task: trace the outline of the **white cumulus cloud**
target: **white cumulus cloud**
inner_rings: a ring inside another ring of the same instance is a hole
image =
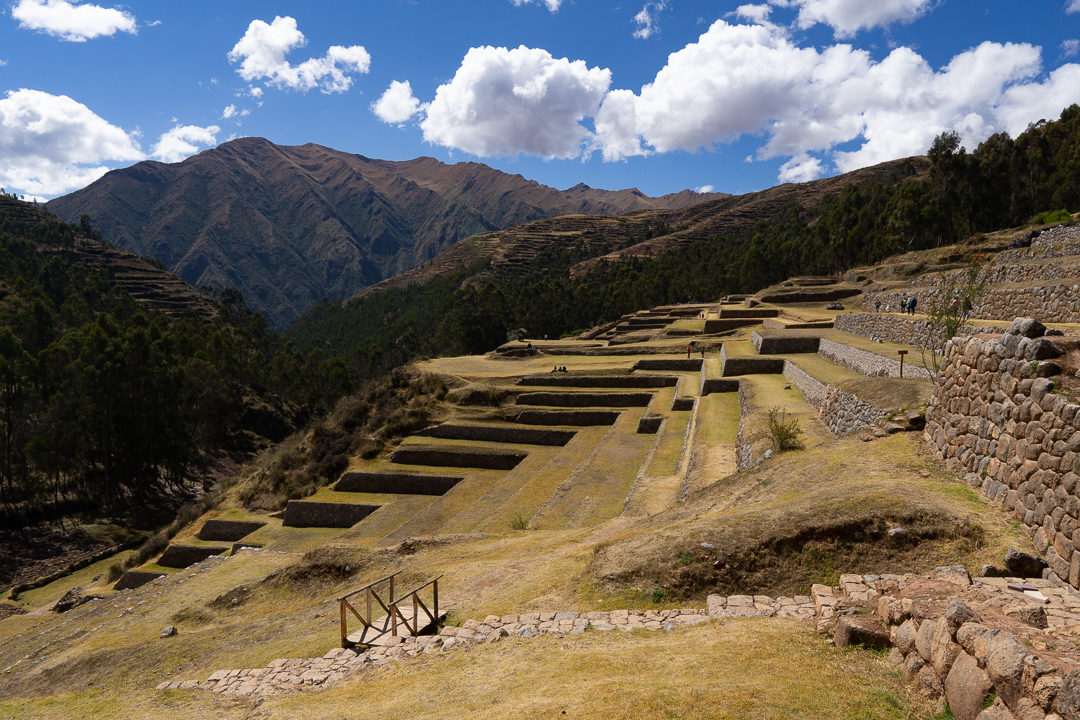
[[[707,194],[715,192],[715,188],[712,184],[708,184],[697,187],[693,191],[700,194]]]
[[[86,106],[65,95],[54,95],[33,89],[21,89],[8,92],[0,103],[0,184],[10,191],[15,190],[36,196],[53,196],[85,186],[108,172],[105,161],[128,162],[141,160],[145,157],[132,135],[97,115]]]
[[[1033,45],[987,42],[957,55],[944,67],[935,69],[915,51],[901,46],[879,61],[845,43],[816,49],[797,45],[784,28],[772,25],[733,25],[719,19],[695,42],[670,55],[667,64],[637,93],[621,89],[608,93],[595,120],[598,145],[607,161],[659,152],[709,150],[748,134],[764,137],[756,155],[758,159],[785,158],[779,179],[800,182],[825,174],[831,165],[844,171],[926,151],[934,137],[945,130],[957,130],[969,148],[999,129],[1015,134],[1037,119],[1057,117],[1062,107],[1076,100],[1080,79],[1080,65],[1063,65],[1041,82],[1041,50]]]
[[[131,13],[112,8],[107,8],[88,3],[84,4],[72,3],[65,0],[20,0],[11,9],[12,17],[19,22],[19,27],[44,32],[70,42],[84,42],[89,39],[112,35],[118,32],[136,33],[136,19]]]
[[[1073,57],[1080,54],[1080,39],[1072,38],[1063,41],[1061,46],[1064,57]]]
[[[1080,0],[1068,0],[1066,7],[1066,13],[1075,13],[1080,12]]]
[[[151,151],[154,158],[167,163],[178,162],[198,152],[200,148],[212,146],[216,143],[216,137],[221,128],[213,124],[206,127],[178,124],[162,135]]]
[[[789,160],[780,167],[779,180],[785,182],[803,183],[818,179],[824,175],[824,169],[820,160],[807,154],[803,153]]]
[[[306,38],[298,28],[295,18],[276,16],[270,24],[258,19],[251,21],[244,35],[228,53],[228,61],[241,64],[236,72],[246,81],[264,80],[271,85],[305,92],[317,87],[323,94],[346,92],[353,83],[352,73],[368,73],[372,57],[363,46],[331,46],[324,56],[311,58],[293,66],[286,58],[291,50],[306,45]]]
[[[238,109],[235,104],[230,104],[224,108],[222,112],[222,119],[228,120],[233,119],[238,120],[250,114],[250,109]]]
[[[546,6],[548,10],[554,13],[559,9],[562,3],[562,0],[510,0],[512,4],[519,7],[523,5],[535,2]],[[1080,2],[1080,0],[1073,0],[1076,2]]]
[[[483,156],[510,156],[522,153],[548,158],[578,157],[593,141],[593,134],[581,123],[584,118],[594,115],[611,82],[611,70],[587,66],[584,61],[555,58],[546,50],[521,47],[514,49],[486,46],[469,49],[451,82],[439,87],[420,125],[426,141]]]
[[[413,95],[411,84],[407,81],[401,82],[396,80],[391,82],[388,88],[377,101],[372,104],[372,111],[383,123],[399,125],[405,123],[420,111],[420,101]]]
[[[896,22],[911,22],[929,11],[934,4],[934,0],[787,0],[780,2],[774,1],[773,5],[796,6],[799,10],[797,22],[800,27],[807,28],[819,23],[832,27],[837,37],[851,37],[860,30],[886,26]]]
[[[659,31],[659,14],[666,8],[667,0],[649,0],[633,18],[632,21],[637,27],[633,33],[633,37],[640,39],[647,39]]]

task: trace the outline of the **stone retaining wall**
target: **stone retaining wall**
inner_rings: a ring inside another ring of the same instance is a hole
[[[869,377],[900,377],[900,361],[823,338],[820,343],[818,352],[824,358],[832,362],[849,368]],[[904,364],[904,377],[933,377],[929,371],[915,363],[909,356]]]
[[[629,392],[615,393],[569,392],[530,392],[519,395],[516,399],[516,405],[536,405],[554,407],[643,407],[647,406],[653,397],[653,393],[641,392],[635,393]]]
[[[235,521],[216,519],[210,519],[205,522],[198,534],[199,539],[209,541],[213,540],[234,542],[240,540],[247,535],[264,526],[266,522],[252,521]]]
[[[820,338],[811,336],[789,335],[764,335],[756,330],[751,337],[751,344],[759,354],[783,354],[814,353],[818,352]]]
[[[170,544],[158,559],[156,564],[166,567],[183,569],[202,561],[213,555],[223,555],[228,552],[229,548],[220,546],[189,546]]]
[[[284,513],[283,525],[290,527],[316,527],[349,528],[362,520],[380,507],[375,505],[289,500]]]
[[[721,374],[725,377],[752,374],[778,374],[782,373],[785,360],[781,358],[749,357],[728,358],[726,348],[722,347],[720,352]]]
[[[633,370],[654,371],[696,372],[700,370],[703,364],[702,358],[669,358],[667,359],[642,359],[637,361],[634,366]]]
[[[558,373],[550,373],[540,376],[523,377],[518,380],[517,385],[526,386],[583,387],[594,388],[652,388],[671,387],[677,385],[678,377],[668,376],[636,375],[569,375]]]
[[[749,404],[748,394],[749,389],[741,382],[738,389],[740,420],[736,440],[736,458],[737,470],[741,471],[751,468],[754,463],[753,451],[745,426],[745,421],[751,410]]]
[[[507,470],[512,469],[528,456],[526,452],[491,449],[472,448],[461,446],[436,447],[432,446],[410,445],[400,447],[391,454],[390,459],[392,463],[441,467],[460,467]]]
[[[621,413],[617,411],[591,410],[522,410],[513,421],[520,423],[532,425],[596,426],[613,425]]]
[[[868,402],[861,400],[855,395],[817,380],[788,360],[784,367],[783,375],[802,392],[807,401],[816,408],[821,419],[835,435],[840,436],[862,429],[885,417],[886,413]]]
[[[1017,517],[1045,557],[1052,575],[1075,586],[1080,585],[1080,474],[1080,405],[1054,392],[1055,383],[1047,377],[1061,371],[1050,359],[1062,353],[1048,338],[1039,337],[1041,325],[1018,319],[1004,336],[984,340],[979,338],[954,339],[948,343],[938,383],[927,407],[926,437],[951,468],[968,473],[965,478]]]
[[[334,491],[347,492],[436,495],[443,495],[465,478],[451,476],[380,472],[345,472],[334,487]]]
[[[994,320],[1007,320],[1019,316],[1031,316],[1038,317],[1047,322],[1077,322],[1080,317],[1080,285],[1075,282],[1067,282],[1026,287],[990,287],[974,301],[971,313],[975,317]],[[917,297],[917,308],[926,308],[933,302],[940,301],[942,289],[935,288],[919,288],[914,291],[868,294],[862,303],[864,308],[875,307],[878,300],[882,310],[896,311],[902,296]]]
[[[577,434],[573,431],[541,429],[501,425],[470,425],[450,423],[444,423],[439,425],[416,432],[414,435],[444,439],[452,439],[549,446],[564,446]]]
[[[934,347],[937,343],[932,343],[928,323],[924,320],[914,317],[869,313],[853,313],[837,317],[836,329],[871,339],[926,349]],[[1000,333],[1003,328],[986,325],[982,326],[966,325],[958,329],[957,334],[963,336],[990,333]]]

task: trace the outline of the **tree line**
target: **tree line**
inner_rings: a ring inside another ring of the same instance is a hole
[[[417,285],[375,293],[346,304],[327,300],[311,310],[285,333],[302,347],[322,347],[346,359],[354,378],[372,377],[419,356],[485,352],[505,341],[507,330],[524,326],[535,337],[556,337],[643,308],[667,303],[714,300],[726,294],[753,292],[793,275],[836,273],[861,264],[870,264],[895,253],[938,247],[978,233],[1025,224],[1036,214],[1061,208],[1080,209],[1080,106],[1072,105],[1056,121],[1036,123],[1015,139],[998,132],[969,153],[953,131],[939,135],[928,150],[929,170],[897,172],[894,176],[853,184],[811,209],[792,203],[773,216],[733,234],[705,238],[655,258],[601,263],[586,275],[571,278],[568,268],[580,258],[544,252],[527,268],[513,273],[496,273],[480,284],[462,283],[482,268],[470,268]]]
[[[39,252],[39,245],[74,247],[78,239],[94,236],[90,227],[66,224],[25,203],[4,197],[0,203],[0,521],[10,527],[80,513],[99,516],[184,497],[207,462],[219,453],[251,450],[246,429],[267,433],[265,414],[252,413],[253,400],[281,409],[284,419],[299,420],[312,413],[325,411],[351,387],[346,366],[316,350],[302,350],[267,331],[265,321],[230,290],[219,295],[219,315],[211,322],[193,313],[174,318],[143,308],[116,284],[110,270],[68,262]]]

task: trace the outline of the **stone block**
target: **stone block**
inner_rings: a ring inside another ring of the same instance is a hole
[[[945,696],[955,720],[976,720],[993,686],[987,673],[979,667],[975,659],[966,653],[961,653],[956,659],[944,683]]]
[[[862,645],[873,648],[885,648],[889,646],[889,634],[881,620],[874,616],[868,615],[844,615],[838,620],[834,633],[834,643],[836,647],[841,648],[850,645]]]

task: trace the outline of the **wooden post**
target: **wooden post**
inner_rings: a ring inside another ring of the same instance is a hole
[[[440,628],[438,628],[439,616],[440,618],[438,607],[438,580],[436,579],[433,583],[433,597],[434,621],[434,630],[437,635]]]
[[[389,580],[389,592],[388,607],[390,612],[391,628],[392,629],[391,636],[397,636],[397,613],[395,612],[394,597],[394,578],[392,575]]]
[[[898,350],[898,354],[900,358],[900,372],[899,377],[903,379],[903,375],[904,357],[908,351],[906,350]]]
[[[369,626],[373,623],[372,596],[372,588],[369,587],[366,591],[366,620]]]
[[[347,630],[346,607],[346,600],[343,599],[339,601],[340,607],[340,625],[342,648],[347,648]]]
[[[418,594],[414,592],[412,596],[413,600],[413,618],[414,630],[417,635],[420,629],[418,614]]]

